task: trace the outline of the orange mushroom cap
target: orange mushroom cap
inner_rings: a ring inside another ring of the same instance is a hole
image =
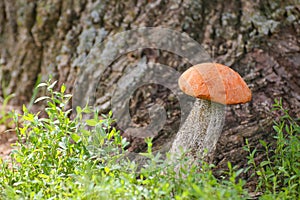
[[[178,82],[181,90],[186,94],[194,97],[208,100],[223,104],[234,104],[245,103],[250,101],[252,97],[251,91],[246,84],[239,74],[230,68],[224,65],[216,63],[202,63],[194,66],[185,71],[180,77]]]

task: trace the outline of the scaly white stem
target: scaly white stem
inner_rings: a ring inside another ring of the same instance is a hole
[[[186,120],[180,128],[171,147],[170,152],[172,159],[184,152],[187,152],[187,155],[192,163],[196,161],[203,158],[203,153],[206,148],[209,156],[214,151],[221,132],[224,124],[224,115],[225,105],[220,104],[205,100],[197,99],[189,115]]]

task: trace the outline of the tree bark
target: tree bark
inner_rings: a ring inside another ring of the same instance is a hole
[[[189,0],[175,0],[171,1],[157,0],[108,1],[74,0],[0,0],[0,74],[1,86],[0,95],[4,98],[6,94],[15,93],[17,97],[10,103],[18,105],[29,102],[33,94],[33,88],[40,75],[43,82],[51,75],[59,81],[59,86],[64,82],[72,93],[74,87],[89,87],[88,82],[78,82],[74,85],[76,78],[94,61],[84,62],[90,50],[104,40],[119,32],[144,27],[163,27],[185,33],[204,46],[205,50],[212,56],[215,61],[229,66],[241,74],[249,85],[253,93],[253,101],[247,104],[227,107],[225,125],[217,146],[213,161],[219,168],[225,168],[228,160],[241,167],[247,167],[246,152],[242,149],[247,138],[253,147],[262,148],[259,144],[260,138],[271,142],[272,134],[272,122],[275,116],[270,112],[274,98],[283,98],[284,105],[291,110],[291,116],[300,117],[300,47],[299,43],[300,27],[300,0],[257,1],[237,0],[232,1],[210,0],[195,1]],[[179,56],[166,51],[147,48],[128,53],[120,57],[106,68],[98,70],[96,74],[102,77],[96,88],[95,102],[100,110],[105,113],[111,108],[109,103],[114,89],[119,79],[127,72],[134,69],[142,63],[157,62],[171,67],[181,73],[191,66],[190,62]],[[154,141],[155,149],[167,149],[179,127],[180,119],[180,110],[178,102],[169,89],[153,84],[149,84],[138,89],[132,96],[129,108],[135,126],[144,126],[151,120],[146,109],[147,105],[155,102],[167,107],[168,114],[165,126],[155,137]],[[144,147],[143,139],[130,136],[125,132],[131,142],[130,151],[142,151]],[[104,46],[99,54],[110,50],[111,46]]]

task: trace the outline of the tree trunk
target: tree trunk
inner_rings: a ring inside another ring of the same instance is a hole
[[[299,117],[300,105],[300,39],[300,14],[299,0],[281,0],[271,1],[259,0],[252,2],[246,0],[224,1],[219,0],[185,1],[144,0],[124,1],[112,0],[106,1],[76,0],[0,0],[0,72],[1,88],[0,93],[2,97],[14,92],[17,97],[10,103],[18,105],[29,102],[33,94],[33,89],[39,76],[44,82],[50,75],[61,84],[65,82],[71,93],[76,89],[86,92],[74,97],[74,105],[79,104],[88,92],[95,91],[93,102],[104,113],[111,109],[110,101],[119,82],[128,72],[141,69],[145,65],[152,62],[163,64],[181,73],[195,62],[162,49],[145,48],[123,53],[116,52],[117,44],[107,42],[99,46],[99,43],[123,31],[146,27],[162,27],[185,33],[203,46],[214,61],[225,64],[241,74],[249,85],[253,93],[253,101],[247,104],[227,107],[225,125],[217,146],[213,161],[219,168],[225,168],[228,160],[241,167],[246,167],[246,152],[242,149],[247,138],[253,147],[261,148],[258,141],[262,139],[270,141],[274,116],[270,111],[274,98],[282,97],[286,107],[290,109],[293,116]],[[179,127],[180,121],[180,105],[176,95],[172,94],[172,89],[148,82],[136,89],[131,98],[128,108],[132,116],[131,127],[141,127],[151,123],[152,115],[148,116],[147,106],[156,104],[166,108],[166,120],[162,130],[154,134],[154,148],[167,151]],[[136,152],[143,150],[145,145],[138,133],[132,134],[129,129],[123,133],[131,142],[130,150]],[[106,67],[101,67],[107,56],[117,55],[121,55]],[[134,44],[134,37],[129,37],[122,45],[126,48],[126,42]],[[142,80],[145,74],[141,72],[133,81]],[[99,65],[98,70],[87,73],[88,69]],[[87,58],[88,53],[95,55]],[[161,123],[155,129],[160,130]],[[98,51],[91,52],[93,48]],[[94,79],[101,76],[100,80]],[[182,112],[183,117],[187,113]]]

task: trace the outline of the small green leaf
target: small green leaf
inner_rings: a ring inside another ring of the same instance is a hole
[[[86,120],[87,125],[92,126],[96,126],[96,125],[98,122],[97,121],[93,119],[88,119],[90,120]]]
[[[82,111],[83,113],[87,114],[91,113],[91,111],[89,107],[87,106],[85,106]]]
[[[19,182],[17,182],[13,184],[14,187],[24,184],[26,182],[21,181]]]
[[[82,111],[81,107],[79,106],[77,106],[76,109],[77,114],[80,114]]]
[[[263,140],[259,140],[259,141],[262,145],[263,147],[267,147],[267,143]]]
[[[28,111],[27,107],[23,104],[22,109],[24,113],[27,113]]]
[[[71,98],[72,96],[72,94],[67,94],[63,96],[66,98]]]
[[[46,179],[50,178],[49,177],[49,176],[44,174],[39,174],[38,177]]]
[[[50,86],[49,85],[47,89],[49,90],[54,89],[52,88],[56,85],[57,81],[54,81]]]
[[[78,135],[74,133],[72,133],[71,136],[71,137],[77,144],[81,139],[82,138]]]
[[[61,93],[64,93],[66,89],[66,87],[64,83],[61,87]]]
[[[273,128],[277,133],[281,132],[280,128],[279,127],[274,125]]]
[[[109,171],[111,170],[107,167],[104,167],[104,171],[107,173],[111,172]]]
[[[21,127],[19,128],[20,132],[21,135],[25,135],[26,133],[26,131],[28,127],[26,126],[22,128]]]
[[[259,177],[260,176],[262,175],[261,171],[256,171],[256,173]]]
[[[232,169],[232,165],[231,162],[227,162],[227,165],[230,170]]]
[[[24,120],[32,122],[34,121],[34,115],[29,113],[28,115],[24,115],[23,118]]]
[[[61,142],[58,143],[59,147],[60,147],[65,150],[66,149],[68,148],[66,147],[65,143]]]
[[[285,127],[285,131],[288,133],[291,133],[292,128],[290,128],[286,123]]]
[[[38,84],[36,88],[44,87],[47,86],[47,83],[42,83]]]
[[[43,96],[38,98],[33,102],[36,103],[43,100],[48,99],[49,99],[51,98],[47,96]]]
[[[90,136],[91,134],[91,132],[83,129],[81,130],[80,130],[82,135],[86,137]]]
[[[269,164],[271,163],[268,161],[262,161],[260,164],[261,168],[262,167]]]

